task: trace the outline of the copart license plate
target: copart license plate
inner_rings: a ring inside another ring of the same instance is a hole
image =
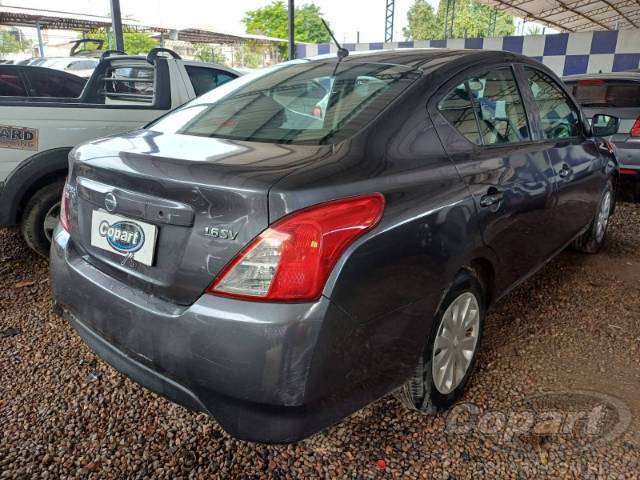
[[[94,210],[92,214],[91,245],[116,254],[128,257],[136,261],[149,266],[153,266],[157,233],[157,227],[147,223],[108,213],[102,210]]]

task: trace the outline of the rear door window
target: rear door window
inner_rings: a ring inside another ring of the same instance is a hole
[[[235,78],[236,77],[227,72],[212,68],[185,65],[185,68],[189,77],[197,97]]]
[[[26,96],[28,95],[24,84],[17,69],[0,69],[0,96]]]
[[[30,95],[34,97],[69,98],[79,97],[84,86],[84,80],[80,79],[70,79],[71,75],[66,75],[50,69],[44,68],[35,68],[29,67],[23,71],[29,83]]]
[[[580,80],[575,83],[571,83],[572,92],[577,101],[582,105],[586,107],[602,107],[625,108],[640,108],[640,82],[626,81],[610,81],[598,79],[590,79],[588,80]]]
[[[530,131],[527,118],[522,99],[511,68],[502,68],[494,70],[482,75],[470,77],[450,91],[440,103],[438,109],[457,130],[473,143],[485,145],[516,143],[530,140]]]
[[[482,144],[480,136],[478,124],[469,93],[466,86],[466,81],[457,86],[440,102],[439,109],[441,113],[449,122],[456,129],[469,140],[476,144]]]
[[[572,101],[556,83],[555,81],[545,74],[537,70],[529,68],[525,68],[526,77],[534,99],[539,111],[543,132],[546,139],[562,139],[581,136],[580,118],[578,110]]]

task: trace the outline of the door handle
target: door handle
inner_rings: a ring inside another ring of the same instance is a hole
[[[568,176],[572,173],[572,169],[566,164],[564,164],[563,163],[562,168],[559,172],[559,176],[562,178],[564,178]]]
[[[504,196],[503,192],[500,191],[494,187],[490,187],[486,195],[482,196],[480,200],[480,205],[483,207],[489,207],[497,204],[503,200]]]

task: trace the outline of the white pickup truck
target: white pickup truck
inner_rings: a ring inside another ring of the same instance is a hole
[[[183,60],[169,49],[155,48],[146,57],[124,55],[119,52],[109,51],[105,52],[79,98],[25,97],[0,96],[0,226],[20,224],[25,241],[37,252],[47,256],[52,233],[59,217],[61,192],[67,172],[68,151],[81,142],[138,128],[174,108],[228,81],[238,77],[239,73],[223,66]],[[6,77],[0,80],[6,82],[16,82],[21,80]]]

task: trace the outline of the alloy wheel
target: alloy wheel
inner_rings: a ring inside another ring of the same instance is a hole
[[[56,202],[47,212],[45,216],[43,226],[45,235],[48,241],[52,242],[53,232],[59,222],[61,202]]]
[[[600,204],[600,208],[597,216],[596,225],[596,241],[601,242],[605,234],[609,220],[611,207],[611,200],[612,196],[610,191],[608,189],[604,195]]]

